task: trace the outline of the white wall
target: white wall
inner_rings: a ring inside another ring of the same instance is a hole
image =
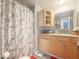
[[[37,14],[42,8],[37,4],[35,4],[35,40],[36,50],[38,50],[38,23]]]

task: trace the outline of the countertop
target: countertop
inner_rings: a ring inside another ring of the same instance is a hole
[[[79,39],[79,36],[70,34],[41,34],[44,35],[50,35],[61,36],[73,37],[78,37]]]
[[[58,36],[62,36],[73,37],[78,37],[78,47],[79,45],[79,36],[70,34],[40,34],[43,35],[51,35]]]

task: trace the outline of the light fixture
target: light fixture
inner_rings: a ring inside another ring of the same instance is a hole
[[[65,0],[58,0],[59,4],[61,5],[65,3]]]

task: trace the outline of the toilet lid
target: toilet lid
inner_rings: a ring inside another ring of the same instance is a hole
[[[27,57],[21,57],[17,59],[30,59],[30,57],[26,56]]]

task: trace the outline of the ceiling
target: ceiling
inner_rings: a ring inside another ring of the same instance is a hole
[[[53,9],[56,4],[57,0],[36,0],[37,3],[43,8],[52,8]]]
[[[60,6],[62,6],[58,4],[58,0],[36,0],[36,1],[41,7],[46,8],[54,9]],[[65,3],[62,5],[70,5],[75,4],[77,0],[65,0]]]
[[[22,1],[26,4],[31,7],[33,5],[36,3],[38,4],[43,8],[55,9],[57,7],[61,5],[58,4],[58,0],[20,0]],[[73,4],[78,0],[66,0],[65,4],[68,5]]]
[[[31,7],[35,4],[35,0],[17,0],[22,2],[29,7]]]

